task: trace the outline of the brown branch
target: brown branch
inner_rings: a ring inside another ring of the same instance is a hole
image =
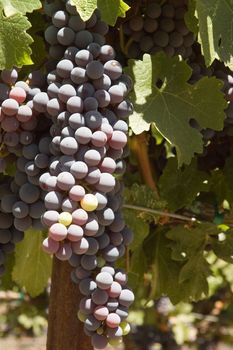
[[[48,327],[47,350],[93,350],[93,349],[90,343],[90,338],[85,335],[83,329],[83,324],[78,320],[77,315],[80,300],[82,296],[79,291],[78,286],[73,283],[70,276],[72,268],[67,262],[60,261],[56,258],[54,258],[53,265],[52,281],[50,299],[49,312]]]
[[[157,199],[159,199],[159,195],[156,183],[153,176],[152,169],[148,153],[148,145],[147,134],[148,133],[144,132],[139,135],[135,136],[134,136],[136,140],[135,147],[135,149],[137,157],[140,170],[141,173],[145,183],[155,192]]]

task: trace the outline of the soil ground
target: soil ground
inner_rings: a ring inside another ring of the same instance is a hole
[[[0,339],[0,350],[45,350],[46,348],[46,337],[30,338],[20,338],[20,339],[12,337],[7,337],[9,338]],[[233,346],[226,346],[223,344],[219,344],[216,350],[233,350]],[[189,349],[185,347],[184,350],[189,350]],[[114,350],[120,350],[119,348],[117,349],[115,347]],[[111,350],[113,349],[112,347],[108,349]]]
[[[45,350],[46,348],[46,337],[44,336],[45,337],[29,338],[23,338],[23,337],[19,339],[18,338],[10,337],[0,339],[0,350]],[[114,348],[114,350],[123,350],[118,348]],[[111,348],[105,350],[113,350],[112,346]]]

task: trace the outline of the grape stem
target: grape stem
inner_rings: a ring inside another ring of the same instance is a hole
[[[185,221],[195,222],[198,220],[194,217],[187,217],[179,214],[175,214],[161,211],[152,209],[151,208],[147,208],[142,206],[133,205],[129,204],[124,204],[123,207],[127,209],[129,209],[146,212],[156,215],[160,216],[164,216],[173,218],[178,219]]]

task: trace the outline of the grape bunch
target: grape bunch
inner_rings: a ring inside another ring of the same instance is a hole
[[[5,185],[1,185],[0,198],[0,275],[4,274],[4,265],[6,258],[6,253],[12,252],[16,243],[22,240],[24,236],[24,232],[31,227],[37,228],[42,227],[40,217],[44,211],[44,203],[40,200],[41,194],[39,186],[31,179],[35,177],[37,170],[34,163],[36,143],[41,143],[43,133],[51,122],[45,115],[41,114],[34,102],[34,96],[41,91],[39,87],[44,87],[44,83],[43,74],[37,71],[30,73],[26,81],[17,81],[18,77],[18,71],[14,69],[10,70],[5,70],[1,72],[0,92],[0,100],[1,104],[0,111],[1,131],[0,135],[1,143],[1,156],[0,169],[1,173],[8,173],[8,167],[15,167],[14,176],[0,175],[5,182]]]
[[[40,175],[44,173],[44,169],[48,167],[50,159],[49,145],[51,141],[50,137],[45,135],[36,143],[29,144],[22,147],[22,154],[18,158],[16,164],[16,172],[11,182],[10,186],[11,192],[2,197],[1,210],[6,213],[12,213],[13,217],[13,224],[16,229],[24,232],[31,227],[39,230],[43,229],[43,225],[41,223],[41,216],[45,211],[44,200],[43,202],[44,193],[39,184]]]
[[[8,163],[12,162],[12,155],[16,156],[20,155],[23,147],[32,143],[35,138],[35,130],[40,127],[39,125],[44,123],[44,116],[40,114],[40,112],[34,102],[35,95],[39,92],[41,92],[40,88],[30,85],[35,79],[35,73],[39,74],[38,72],[34,72],[29,75],[28,82],[22,81],[17,81],[18,75],[17,70],[13,69],[11,70],[5,70],[1,72],[0,93],[0,121],[1,125],[0,132],[0,140],[1,144],[0,149],[1,154],[0,171],[4,172]],[[40,74],[40,80],[44,86],[43,76],[44,75]],[[37,78],[36,82],[38,87],[38,79]]]
[[[150,0],[138,6],[137,12],[136,14],[134,8],[128,12],[127,17],[123,24],[121,25],[120,32],[123,33],[124,40],[121,44],[121,47],[128,58],[141,58],[144,53],[154,54],[162,50],[170,56],[176,55],[180,55],[184,58],[190,57],[192,53],[192,46],[195,39],[193,34],[187,27],[185,21],[185,14],[187,11],[187,0],[168,0],[161,3],[155,0]]]
[[[49,45],[49,53],[50,57],[56,60],[60,60],[63,56],[69,58],[77,53],[77,48],[86,48],[87,45],[93,42],[102,46],[105,42],[105,36],[108,31],[108,25],[100,19],[100,13],[96,10],[88,21],[83,21],[77,11],[76,7],[72,5],[70,1],[59,2],[45,3],[45,13],[51,18],[52,22],[45,31],[45,39]],[[94,52],[95,50],[95,45],[92,45]],[[66,52],[67,47],[71,48]]]
[[[1,161],[5,163],[1,170],[4,171],[8,161],[12,161],[12,155],[16,157],[15,161],[16,167],[15,174],[10,180],[8,192],[4,194],[1,199],[1,209],[2,215],[11,215],[12,226],[19,231],[24,232],[31,227],[38,228],[42,228],[40,217],[44,213],[45,209],[42,199],[43,195],[39,185],[39,177],[49,165],[50,157],[49,145],[52,139],[46,137],[47,130],[51,124],[51,119],[39,103],[41,96],[48,96],[40,90],[44,87],[45,82],[43,74],[38,71],[33,72],[28,76],[27,81],[17,81],[18,75],[17,70],[13,69],[8,71],[2,71],[1,76],[2,82],[0,85],[2,92],[5,88],[6,94],[1,94],[1,138],[2,140],[1,149],[3,153]]]
[[[9,211],[3,211],[3,206],[6,206],[7,203],[3,203],[3,198],[11,193],[10,185],[11,183],[11,177],[6,175],[1,177],[0,186],[0,243],[0,276],[4,275],[5,269],[5,263],[7,255],[8,254],[14,251],[15,244],[21,241],[24,236],[24,232],[16,229],[14,226],[12,213]]]
[[[51,116],[54,122],[50,130],[52,138],[50,150],[54,157],[49,167],[49,172],[42,175],[40,179],[40,186],[49,192],[44,199],[45,205],[48,210],[43,216],[43,223],[49,227],[49,238],[45,243],[48,249],[62,259],[68,260],[76,246],[86,240],[84,236],[94,236],[103,227],[111,225],[116,215],[120,227],[124,228],[124,219],[110,208],[105,208],[108,202],[106,195],[114,189],[116,182],[113,173],[121,174],[126,169],[122,158],[127,141],[127,134],[128,128],[126,120],[132,109],[131,105],[125,98],[131,87],[131,80],[122,73],[122,67],[115,59],[115,53],[113,48],[106,44],[101,46],[95,41],[95,37],[88,31],[81,31],[75,53],[72,46],[67,48],[64,57],[57,63],[56,71],[48,74],[48,80],[49,84],[46,97],[42,96],[40,102]],[[78,237],[73,237],[72,230],[80,231]],[[67,58],[66,52],[73,52],[72,57]],[[92,212],[96,210],[100,211],[98,215]],[[86,193],[89,188],[94,193]]]
[[[53,122],[50,128],[51,143],[49,149],[51,154],[48,170],[43,172],[39,178],[40,189],[46,192],[43,198],[46,210],[42,216],[42,223],[48,230],[48,236],[43,243],[44,250],[62,260],[68,260],[75,269],[72,273],[71,279],[79,285],[81,293],[90,298],[98,298],[98,293],[107,295],[107,299],[93,299],[92,305],[101,307],[110,314],[105,317],[98,321],[98,315],[90,314],[85,320],[85,329],[92,338],[93,345],[100,350],[108,344],[121,341],[122,334],[127,332],[129,326],[125,321],[127,309],[134,299],[133,293],[126,286],[127,279],[125,273],[114,268],[115,262],[125,254],[125,250],[132,240],[132,233],[126,226],[121,209],[123,186],[118,178],[126,169],[124,158],[128,155],[127,142],[128,125],[127,120],[132,110],[131,103],[127,100],[127,96],[132,87],[131,79],[123,73],[121,65],[115,58],[115,50],[105,42],[104,35],[108,28],[101,20],[97,10],[87,22],[83,22],[74,8],[67,1],[65,11],[63,6],[51,14],[53,25],[48,27],[49,32],[54,33],[53,42],[47,31],[44,36],[49,44],[60,48],[63,53],[62,59],[56,56],[57,61],[56,68],[47,75],[47,95],[37,94],[37,101],[45,112],[49,114]],[[95,284],[96,291],[86,289]],[[79,318],[82,313],[82,305],[80,305]],[[83,25],[74,28],[74,23]],[[102,287],[99,278],[103,279]],[[119,308],[119,315],[115,311]],[[87,325],[93,321],[94,325]]]
[[[78,316],[79,320],[84,323],[84,329],[87,335],[91,336],[92,345],[97,349],[104,349],[109,344],[114,346],[119,344],[122,340],[122,336],[127,335],[130,330],[130,326],[126,320],[128,316],[128,309],[134,300],[134,295],[132,291],[127,288],[127,276],[123,270],[117,269],[116,270],[111,266],[104,266],[93,280],[88,274],[85,278],[80,280],[79,287],[81,292],[84,296],[80,302]]]

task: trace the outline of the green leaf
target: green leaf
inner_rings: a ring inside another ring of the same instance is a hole
[[[195,119],[202,128],[210,128],[216,130],[222,130],[225,116],[224,110],[227,106],[224,95],[221,91],[222,85],[221,81],[213,77],[212,78],[204,77],[195,84],[191,85],[187,83],[191,75],[191,69],[186,62],[180,60],[178,56],[171,58],[162,53],[158,53],[154,57],[147,54],[143,55],[143,61],[130,60],[128,72],[133,76],[135,81],[134,90],[131,95],[135,109],[134,113],[130,116],[130,126],[135,134],[141,133],[143,129],[148,130],[148,124],[154,122],[160,133],[172,144],[176,147],[179,167],[184,163],[189,164],[195,153],[201,153],[203,148],[203,142],[201,133],[197,129],[190,127],[190,119]],[[161,87],[156,86],[157,81],[162,83]]]
[[[211,244],[212,247],[215,254],[221,259],[232,264],[233,262],[233,232],[231,229],[224,234],[225,235],[225,239],[222,241],[220,241],[215,238],[212,239]]]
[[[12,280],[12,271],[15,264],[14,254],[11,254],[11,255],[7,257],[5,265],[6,269],[5,273],[4,274],[1,278],[0,283],[0,289],[3,290],[12,290],[15,285],[15,284]]]
[[[168,228],[162,227],[157,227],[156,230],[152,231],[144,243],[143,248],[144,253],[147,259],[147,268],[150,267],[152,272],[151,285],[151,297],[158,298],[166,294],[174,304],[183,301],[198,300],[208,293],[208,281],[207,279],[211,272],[204,256],[204,248],[209,234],[216,230],[209,225],[202,225],[198,228],[192,229],[186,229],[181,225],[168,231]],[[140,263],[140,259],[137,259],[134,270],[135,274],[138,268],[142,275]],[[186,257],[181,255],[182,251],[186,253]],[[148,273],[147,269],[144,273]]]
[[[132,204],[140,206],[143,206],[147,208],[154,209],[164,209],[166,206],[166,202],[158,199],[155,192],[150,189],[147,185],[140,185],[136,183],[135,183],[130,187],[125,188],[124,195],[124,200],[126,204]]]
[[[208,191],[209,188],[208,183],[204,183],[205,180],[208,180],[209,176],[205,173],[197,169],[197,163],[195,159],[190,165],[182,168],[177,169],[177,162],[175,158],[170,158],[167,164],[159,181],[160,195],[163,199],[167,201],[169,210],[175,211],[183,207],[191,204],[196,197],[199,192],[204,191]]]
[[[48,53],[47,52],[45,42],[42,34],[44,31],[44,29],[47,25],[46,19],[42,12],[36,11],[27,16],[32,26],[27,33],[33,38],[33,42],[31,46],[32,53],[31,58],[33,62],[33,66],[24,66],[20,71],[20,77],[23,79],[28,76],[31,72],[32,70],[43,69],[45,63],[47,58]]]
[[[199,24],[199,30],[200,34],[199,39],[205,59],[206,65],[209,66],[215,59],[219,59],[231,68],[233,68],[233,42],[232,38],[233,34],[233,0],[196,0],[196,10],[198,18]]]
[[[75,5],[80,16],[84,21],[86,21],[90,18],[94,11],[97,7],[97,0],[71,0],[72,5]]]
[[[43,238],[43,232],[30,229],[25,232],[25,236],[23,241],[16,245],[15,260],[15,265],[13,271],[13,279],[20,287],[24,287],[31,296],[34,297],[42,293],[46,286],[49,278],[51,274],[52,262],[51,257],[41,249]]]
[[[194,229],[193,227],[189,229],[181,225],[173,228],[165,235],[173,242],[169,245],[172,250],[172,256],[171,254],[172,259],[179,261],[183,261],[189,259],[192,255],[196,255],[200,252],[204,253],[203,252],[206,245],[208,236],[204,228],[205,226],[203,225]]]
[[[98,9],[102,12],[101,13],[102,20],[109,24],[109,25],[114,26],[116,23],[118,16],[123,17],[125,17],[126,12],[128,11],[130,7],[122,0],[110,0],[112,1],[106,0],[97,0]]]
[[[185,289],[187,294],[189,295],[191,299],[196,300],[202,299],[203,295],[208,296],[209,289],[207,277],[211,276],[211,271],[208,263],[203,256],[202,252],[192,256],[180,271],[179,279],[179,283],[183,285]]]
[[[130,8],[126,2],[122,0],[120,0],[118,11],[118,16],[123,18],[126,17],[126,13]]]
[[[20,13],[24,15],[25,14],[31,12],[38,9],[42,7],[41,1],[37,0],[0,0],[0,7],[3,8],[4,12],[7,17],[10,16],[11,16],[16,13]]]
[[[232,180],[233,162],[233,157],[231,156],[226,159],[225,164],[223,169],[216,169],[211,172],[210,180],[210,192],[214,193],[219,204],[221,204],[226,199],[231,206],[233,205],[233,184]]]
[[[232,180],[229,184],[229,182],[227,178],[221,170],[215,170],[211,172],[210,183],[210,192],[214,193],[219,204],[220,204],[226,199],[232,206],[233,202],[233,195]]]
[[[28,20],[23,16],[19,14],[9,17],[5,17],[1,10],[0,17],[0,70],[5,68],[9,69],[13,67],[13,66],[20,67],[24,65],[32,64],[32,61],[30,57],[31,53],[30,45],[34,40],[25,31],[30,28],[30,24]]]
[[[98,8],[101,12],[101,16],[102,20],[109,24],[109,25],[114,26],[116,23],[118,17],[125,17],[126,13],[129,9],[130,7],[122,0],[110,0],[112,1],[106,0],[72,0],[72,4],[76,6],[78,12],[82,19],[85,21],[89,19],[96,8]]]
[[[134,239],[131,245],[130,244],[130,249],[133,251],[139,247],[143,242],[146,237],[148,236],[149,232],[149,224],[144,221],[139,215],[137,211],[128,209],[124,209],[124,217],[127,225],[134,233]]]
[[[169,247],[168,248],[169,241],[166,237],[166,229],[159,229],[152,233],[154,234],[148,240],[146,244],[146,254],[148,249],[151,252],[148,254],[153,256],[152,264],[151,264],[153,272],[153,283],[152,287],[154,296],[154,298],[158,298],[163,295],[167,295],[171,299],[172,303],[176,303],[182,300],[183,295],[182,295],[178,281],[180,269],[182,265],[178,262],[171,259],[171,251]]]
[[[198,31],[198,20],[195,15],[196,7],[196,0],[189,0],[188,6],[188,10],[185,14],[185,22],[187,26],[193,33],[197,35]]]
[[[144,275],[148,270],[148,265],[145,252],[143,248],[143,245],[137,247],[137,249],[133,251],[130,261],[130,277],[129,282],[131,287],[133,287],[136,292],[138,292],[143,283]]]

